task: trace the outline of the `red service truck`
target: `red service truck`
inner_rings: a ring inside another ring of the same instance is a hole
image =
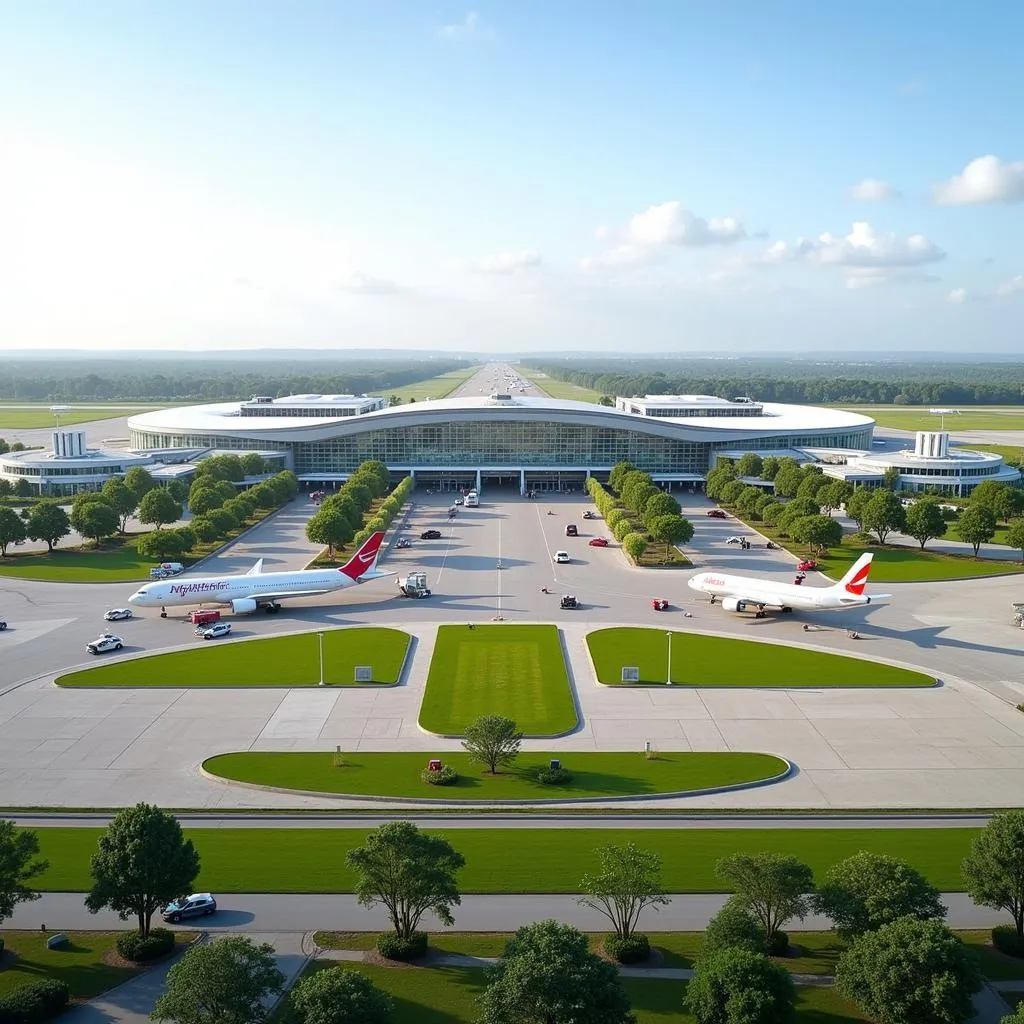
[[[218,621],[221,616],[221,611],[208,609],[206,610],[195,610],[191,612],[189,617],[191,622],[195,626],[206,626]]]

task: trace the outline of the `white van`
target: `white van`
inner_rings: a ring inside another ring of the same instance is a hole
[[[471,491],[465,498],[465,507],[479,507],[479,497],[475,491]]]

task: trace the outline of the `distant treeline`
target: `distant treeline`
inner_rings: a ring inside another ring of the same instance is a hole
[[[381,393],[471,365],[462,359],[351,361],[331,360],[294,362],[283,359],[250,363],[242,355],[236,360],[190,360],[186,357],[163,363],[150,359],[136,363],[129,358],[121,360],[62,359],[58,361],[21,359],[0,363],[0,400],[71,402],[96,401],[224,401],[246,399],[256,394],[278,397],[306,393],[343,394]]]
[[[583,368],[577,360],[524,361],[524,365],[543,372],[555,379],[595,390],[603,395],[631,397],[649,394],[709,394],[727,398],[748,396],[760,401],[791,403],[896,404],[931,406],[1024,405],[1024,363],[983,363],[835,362],[748,358],[724,360],[624,360],[588,358]]]

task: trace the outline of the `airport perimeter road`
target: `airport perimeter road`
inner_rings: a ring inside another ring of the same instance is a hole
[[[366,909],[350,894],[217,894],[218,913],[200,920],[198,926],[211,932],[228,931],[283,932],[316,930],[379,931],[389,928],[386,912],[381,908]],[[431,914],[424,919],[422,930],[435,933],[447,930],[503,932],[543,919],[554,918],[587,931],[608,931],[607,919],[579,905],[575,895],[543,894],[517,894],[509,895],[463,895],[461,905],[454,910],[455,924],[446,930]],[[43,893],[38,901],[16,906],[14,915],[5,922],[5,929],[37,930],[44,924],[50,929],[91,929],[116,930],[126,927],[114,913],[103,911],[93,916],[85,909],[81,893]],[[701,931],[729,897],[722,894],[686,894],[673,896],[671,904],[644,917],[645,931]],[[987,928],[1009,921],[1007,913],[976,906],[965,893],[947,893],[942,896],[948,908],[947,923],[958,930]],[[827,918],[812,914],[799,924],[802,930],[828,930],[832,924]],[[184,922],[182,928],[197,928],[196,922]]]

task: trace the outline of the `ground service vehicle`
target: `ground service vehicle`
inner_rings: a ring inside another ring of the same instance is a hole
[[[210,640],[231,634],[231,623],[222,622],[218,622],[213,625],[201,631],[202,637],[206,640]]]
[[[431,596],[431,591],[427,585],[427,575],[423,572],[413,572],[404,578],[400,578],[397,582],[401,596],[413,598],[424,598]]]
[[[575,595],[569,594],[561,596],[560,603],[560,607],[563,609],[577,609],[581,606]]]
[[[706,516],[709,517],[722,519],[726,519],[727,515],[725,511],[721,509],[713,509],[706,512]]]
[[[808,559],[800,562],[797,567],[797,570],[801,572],[806,572],[816,570],[818,567],[818,562],[813,559]]]
[[[192,611],[189,616],[191,623],[196,626],[207,626],[218,621],[221,616],[220,611],[215,609],[201,609]]]
[[[126,608],[110,609],[104,615],[104,619],[108,621],[127,620],[133,617],[132,611]]]

